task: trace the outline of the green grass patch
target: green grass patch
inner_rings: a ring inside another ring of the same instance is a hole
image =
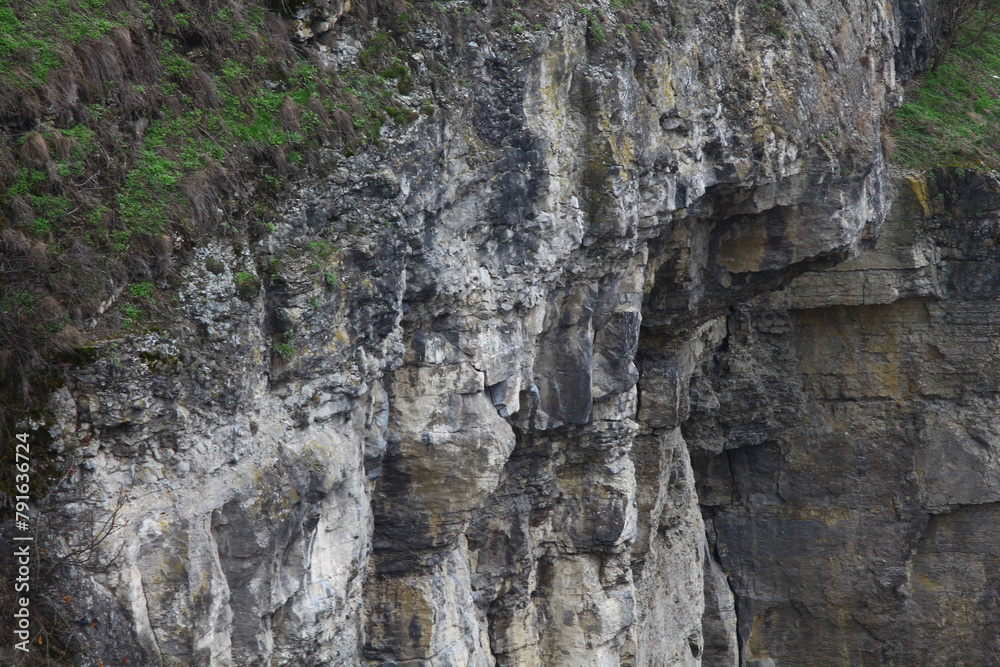
[[[582,6],[578,6],[578,11],[587,18],[588,34],[592,41],[597,44],[604,44],[607,40],[607,36],[603,24],[603,15],[599,9],[593,10]]]
[[[180,171],[175,163],[146,148],[141,153],[138,161],[126,177],[124,187],[117,197],[120,217],[124,227],[113,232],[114,241],[113,246],[117,251],[126,251],[136,236],[161,234],[166,228],[169,217],[168,208],[176,199],[176,185],[180,177]]]
[[[31,231],[37,235],[55,230],[60,219],[70,212],[72,205],[65,196],[47,193],[35,195],[28,195],[27,199],[35,213],[35,219],[31,224]]]
[[[381,71],[388,76],[361,71],[350,71],[340,74],[346,83],[343,92],[359,101],[363,110],[351,113],[351,121],[355,129],[365,138],[373,143],[378,144],[382,127],[389,118],[398,124],[408,123],[419,115],[414,111],[398,107],[392,102],[397,92],[405,92],[413,86],[405,65],[395,63]],[[346,111],[351,110],[347,104],[339,103],[338,107]]]
[[[101,38],[118,27],[127,27],[123,17],[114,16],[107,9],[107,0],[0,0],[0,54],[5,66],[0,68],[0,82],[5,86],[24,89],[46,83],[51,72],[66,62],[66,48],[86,40]]]
[[[1000,31],[987,34],[977,43],[956,48],[949,52],[937,68],[927,73],[907,93],[907,101],[895,111],[896,126],[893,135],[895,147],[893,160],[904,167],[922,170],[949,167],[1000,169]]]
[[[277,343],[272,347],[275,354],[284,360],[287,361],[293,358],[295,354],[295,349],[290,343]]]
[[[234,280],[238,296],[242,299],[248,301],[252,300],[259,293],[260,287],[260,281],[258,277],[248,272],[239,272],[234,276]]]
[[[316,239],[306,243],[303,248],[311,255],[316,258],[328,258],[331,254],[335,253],[339,250],[337,246],[328,242],[323,239]]]
[[[124,317],[129,320],[134,320],[139,318],[141,313],[140,309],[136,305],[132,304],[124,304],[121,309]]]
[[[214,237],[249,246],[274,227],[268,218],[285,190],[310,170],[327,168],[330,149],[350,156],[377,142],[387,124],[413,121],[421,102],[405,100],[423,75],[406,64],[416,47],[407,27],[429,19],[425,9],[413,7],[405,15],[376,2],[380,29],[349,12],[337,26],[359,40],[362,50],[356,70],[336,73],[316,68],[276,27],[274,9],[286,18],[305,4],[297,1],[185,0],[0,0],[0,122],[7,132],[0,151],[0,227],[17,229],[4,242],[15,258],[0,278],[0,338],[9,342],[10,356],[0,377],[0,425],[9,419],[8,406],[25,406],[21,396],[43,396],[33,378],[52,372],[67,346],[99,337],[110,338],[153,321],[177,282],[178,247],[195,248]],[[234,273],[237,291],[242,298],[257,299],[262,279],[279,282],[278,266],[260,264],[259,275]],[[306,249],[321,279],[336,248],[324,242]],[[131,285],[115,314],[101,317],[114,284]],[[206,261],[206,270],[226,273],[219,260]],[[143,293],[150,275],[156,275],[158,289]],[[425,101],[421,109],[432,114],[436,105]],[[290,346],[277,356],[291,356]]]
[[[136,299],[141,299],[148,298],[153,292],[154,287],[152,283],[147,281],[140,282],[131,284],[128,289],[131,296]]]

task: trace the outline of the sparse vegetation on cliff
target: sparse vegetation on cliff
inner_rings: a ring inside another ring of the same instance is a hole
[[[407,123],[420,113],[399,98],[413,89],[413,78],[404,58],[408,42],[404,2],[360,1],[340,22],[364,47],[354,70],[323,69],[294,38],[287,18],[302,2],[83,0],[0,0],[0,209],[0,423],[10,426],[10,410],[21,411],[48,392],[42,377],[54,373],[86,339],[167,320],[170,288],[183,253],[209,236],[223,236],[242,244],[270,233],[268,214],[285,184],[322,165],[330,150],[348,154],[377,141],[386,123]],[[140,306],[122,285],[151,285]],[[241,295],[252,289],[244,280]]]
[[[212,235],[246,246],[271,232],[270,212],[284,187],[339,153],[347,157],[379,142],[385,125],[403,125],[437,109],[429,94],[448,94],[456,86],[446,62],[427,43],[463,43],[467,29],[498,39],[512,25],[541,31],[557,8],[549,3],[505,3],[488,12],[466,2],[356,1],[337,21],[336,33],[350,37],[358,56],[337,64],[303,43],[316,38],[310,21],[295,22],[295,12],[307,4],[297,0],[0,0],[0,229],[0,424],[11,425],[11,415],[41,401],[47,392],[44,376],[56,377],[75,349],[93,339],[168,325],[172,283],[186,253]],[[655,19],[642,2],[616,0],[604,11],[573,3],[595,46],[623,36],[635,45],[658,43],[674,18]],[[122,287],[137,282],[155,286],[139,305]],[[256,258],[265,277],[267,258]],[[422,84],[422,96],[411,95]]]
[[[967,17],[960,27],[966,34],[966,39],[954,32],[946,33],[948,47],[942,51],[936,66],[910,87],[906,94],[906,101],[895,113],[895,160],[904,167],[925,170],[941,167],[1000,169],[1000,32],[993,14],[984,13],[976,20]]]
[[[11,434],[32,424],[34,490],[41,496],[63,473],[70,457],[50,449],[43,407],[46,396],[61,384],[60,374],[66,366],[94,361],[93,340],[170,327],[172,292],[188,252],[215,236],[242,248],[273,231],[270,215],[285,185],[323,168],[327,157],[359,151],[378,141],[383,125],[406,122],[417,114],[422,97],[411,111],[402,97],[414,84],[405,60],[405,19],[394,1],[363,0],[339,23],[368,51],[352,71],[323,69],[293,37],[287,14],[302,2],[254,0],[0,0],[0,425],[0,504],[13,497]],[[78,649],[73,628],[58,615],[35,628],[53,652],[39,664],[53,663],[64,649]],[[237,271],[233,277],[238,296],[251,301],[260,291],[261,279],[251,271]],[[291,345],[280,340],[275,353],[286,360],[295,353]],[[214,273],[226,272],[222,262],[212,257],[205,267]],[[0,586],[0,599],[8,599],[11,589]],[[55,565],[39,561],[39,572]]]

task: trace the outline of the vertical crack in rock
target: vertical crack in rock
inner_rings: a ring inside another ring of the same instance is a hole
[[[179,342],[133,336],[75,373],[53,404],[64,450],[81,438],[75,484],[107,494],[137,488],[121,517],[133,529],[115,535],[124,560],[105,580],[107,607],[130,622],[139,646],[127,648],[132,664],[504,666],[526,665],[653,666],[767,664],[854,664],[912,657],[885,624],[905,621],[913,600],[958,577],[947,561],[960,545],[946,540],[967,516],[977,549],[989,541],[988,515],[958,509],[923,542],[916,527],[930,514],[996,499],[993,422],[966,436],[966,425],[993,406],[990,380],[963,362],[965,347],[927,332],[948,326],[974,354],[989,358],[995,276],[979,271],[994,217],[894,236],[895,260],[866,266],[860,283],[847,271],[817,272],[873,246],[890,198],[879,119],[900,93],[899,71],[921,67],[921,6],[863,2],[789,6],[782,37],[767,31],[763,9],[753,4],[695,2],[681,10],[651,3],[669,36],[597,35],[603,19],[560,7],[527,34],[487,31],[500,9],[414,28],[446,72],[470,84],[437,81],[438,107],[405,126],[384,129],[381,150],[363,150],[299,187],[259,252],[282,256],[263,296],[236,298],[235,272],[255,270],[248,250],[213,241],[191,251],[178,298]],[[314,7],[300,17],[300,40],[330,30],[335,11]],[[337,280],[316,274],[314,255],[328,252]],[[915,354],[932,346],[940,369],[920,370]],[[871,581],[869,606],[855,604],[853,584]],[[930,297],[952,291],[967,297],[958,308]],[[984,211],[993,185],[979,184]]]

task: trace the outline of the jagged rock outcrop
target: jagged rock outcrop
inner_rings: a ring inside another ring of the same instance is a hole
[[[80,616],[89,647],[85,665],[112,658],[153,665],[732,665],[778,653],[768,629],[784,627],[747,590],[759,540],[739,532],[757,518],[696,488],[687,441],[707,452],[745,458],[751,486],[778,468],[773,432],[809,406],[786,344],[767,348],[775,363],[736,342],[730,310],[806,271],[847,259],[874,243],[890,200],[880,118],[900,94],[896,47],[919,43],[919,6],[908,4],[905,35],[895,8],[877,2],[796,4],[689,3],[682,10],[654,1],[645,5],[666,39],[598,38],[593,16],[567,9],[553,12],[545,29],[499,36],[468,21],[429,31],[425,41],[451,62],[448,84],[437,90],[439,109],[302,188],[268,241],[256,249],[212,244],[191,252],[178,302],[179,338],[147,336],[102,345],[102,359],[75,372],[53,399],[55,445],[81,461],[71,481],[93,500],[78,510],[107,517],[116,497],[125,497],[108,549],[123,549],[107,573],[80,574]],[[923,568],[938,571],[948,525],[925,539]],[[266,265],[273,274],[259,293],[238,288],[236,273],[260,273]],[[928,284],[921,265],[892,284],[899,294]],[[711,364],[727,355],[748,355],[746,373],[718,370]],[[698,454],[701,484],[712,484],[712,458]],[[936,508],[965,503],[940,489]],[[773,589],[788,606],[795,599],[787,582]],[[769,327],[788,332],[788,316],[777,314]],[[744,402],[730,410],[722,383]],[[712,509],[707,541],[700,504]],[[741,382],[768,389],[741,393]]]

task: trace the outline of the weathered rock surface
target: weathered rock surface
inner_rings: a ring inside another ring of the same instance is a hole
[[[922,8],[864,1],[775,7],[745,3],[688,3],[681,16],[659,1],[643,5],[670,33],[664,41],[597,40],[585,14],[553,12],[545,29],[499,37],[465,21],[427,37],[454,73],[434,112],[301,189],[269,241],[258,249],[210,245],[189,256],[177,315],[185,332],[177,341],[148,336],[105,346],[101,360],[78,371],[53,399],[56,443],[81,461],[72,481],[103,517],[125,495],[108,548],[123,551],[107,574],[79,574],[90,615],[88,665],[112,658],[153,665],[731,665],[771,659],[786,664],[905,664],[918,650],[894,643],[911,621],[931,642],[933,610],[969,602],[951,586],[990,544],[991,426],[978,427],[958,462],[930,444],[915,451],[905,443],[949,441],[991,402],[988,377],[962,356],[990,348],[989,280],[975,264],[948,263],[949,280],[980,296],[952,312],[933,299],[943,283],[937,241],[916,227],[892,229],[888,249],[848,271],[805,275],[775,300],[739,306],[801,273],[852,257],[875,242],[890,200],[879,118],[900,95],[899,73],[921,66]],[[272,273],[260,295],[238,299],[234,274]],[[904,362],[933,348],[940,370],[905,370]],[[931,341],[933,326],[954,321],[967,338]],[[854,459],[836,448],[849,428]],[[101,633],[111,624],[128,629],[111,640]],[[835,547],[852,558],[821,562]],[[978,232],[953,232],[956,247]],[[854,335],[870,343],[849,355]]]
[[[894,209],[878,248],[823,274],[805,274],[783,290],[736,309],[727,319],[727,342],[702,368],[693,389],[699,396],[712,395],[683,427],[695,461],[698,492],[712,541],[738,601],[739,633],[747,664],[872,665],[938,664],[995,665],[1000,645],[1000,602],[995,573],[1000,551],[997,523],[1000,482],[995,365],[997,336],[997,252],[994,241],[1000,221],[1000,183],[993,177],[948,172],[929,179],[914,175],[898,178]]]

